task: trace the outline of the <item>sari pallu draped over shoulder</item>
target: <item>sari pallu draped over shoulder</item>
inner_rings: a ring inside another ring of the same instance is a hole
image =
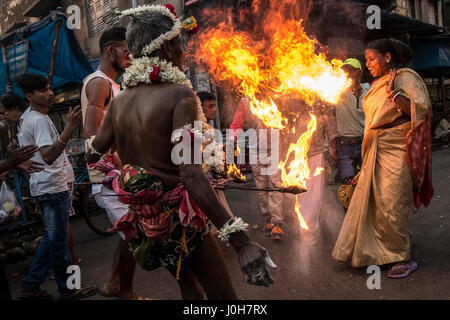
[[[364,139],[362,147],[363,162],[357,185],[332,254],[333,259],[345,262],[349,260],[354,267],[392,263],[410,259],[410,244],[408,224],[408,217],[416,198],[427,206],[432,195],[431,176],[431,149],[425,145],[430,143],[431,131],[422,130],[421,140],[424,147],[423,152],[408,155],[412,157],[421,157],[421,162],[413,161],[416,167],[419,162],[422,167],[418,170],[408,163],[407,148],[407,137],[411,130],[430,121],[430,103],[426,86],[418,74],[411,69],[405,68],[397,71],[394,88],[400,91],[412,101],[411,105],[416,116],[416,121],[406,123],[389,128],[379,128],[390,123],[402,115],[402,111],[387,98],[386,83],[389,79],[389,74],[376,81],[363,99],[363,107],[366,119]]]

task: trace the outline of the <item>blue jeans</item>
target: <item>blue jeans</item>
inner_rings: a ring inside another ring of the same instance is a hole
[[[22,279],[22,291],[27,292],[37,289],[44,282],[49,270],[53,270],[58,289],[61,295],[65,295],[69,293],[66,282],[68,277],[67,268],[71,264],[68,246],[68,221],[70,206],[70,193],[67,191],[53,194],[45,194],[34,198],[44,221],[45,228],[47,232],[40,242],[27,275]]]
[[[337,149],[339,161],[339,166],[340,174],[342,181],[354,178],[355,174],[355,165],[361,166],[362,161],[361,154],[361,144],[337,144]]]

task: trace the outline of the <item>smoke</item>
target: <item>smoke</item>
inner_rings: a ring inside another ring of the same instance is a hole
[[[314,7],[311,11],[306,25],[306,29],[310,34],[315,34],[320,42],[328,47],[328,56],[331,58],[345,59],[351,56],[354,57],[362,58],[364,54],[364,46],[363,42],[367,34],[366,19],[366,11],[367,5],[348,0],[334,1],[336,0],[320,0],[314,2]]]

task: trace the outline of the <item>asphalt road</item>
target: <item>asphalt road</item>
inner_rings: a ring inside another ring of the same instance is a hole
[[[418,262],[419,269],[406,279],[390,279],[386,277],[387,270],[381,270],[381,289],[368,289],[366,283],[369,276],[364,269],[354,269],[331,260],[330,255],[344,217],[344,212],[336,198],[337,185],[327,186],[320,218],[320,231],[316,233],[301,232],[293,207],[293,199],[288,199],[284,205],[286,237],[280,242],[275,242],[265,237],[262,233],[263,221],[257,208],[256,193],[231,190],[226,193],[231,208],[236,215],[244,218],[251,226],[249,236],[268,249],[272,258],[279,267],[271,273],[276,283],[268,288],[245,285],[238,263],[237,256],[231,247],[222,246],[234,287],[241,299],[279,299],[283,300],[306,299],[450,299],[450,254],[449,249],[450,237],[449,214],[450,202],[450,148],[433,152],[433,182],[435,189],[435,195],[429,207],[410,216],[410,227],[412,235],[412,258]],[[82,282],[102,286],[109,272],[118,236],[105,237],[97,235],[90,230],[82,218],[74,216],[71,220],[77,251],[82,259],[81,268]],[[133,284],[138,293],[147,297],[159,299],[181,299],[176,280],[163,268],[150,272],[142,271],[138,266]],[[30,259],[19,263],[7,265],[7,271],[13,297],[18,296],[20,289],[20,280],[27,270]],[[56,295],[57,291],[55,282],[49,278],[41,287]],[[114,299],[97,295],[88,299]]]

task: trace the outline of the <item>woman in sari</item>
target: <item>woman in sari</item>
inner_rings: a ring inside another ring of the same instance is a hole
[[[406,277],[417,268],[417,263],[410,259],[411,246],[408,224],[408,216],[414,207],[416,212],[421,203],[428,205],[432,195],[431,177],[430,118],[430,102],[426,86],[420,76],[413,70],[405,67],[411,59],[413,53],[404,43],[393,39],[383,39],[371,42],[366,49],[366,64],[375,80],[363,100],[363,107],[366,117],[364,139],[362,146],[363,163],[351,201],[332,255],[335,260],[342,262],[350,262],[353,267],[362,267],[372,265],[394,264],[388,273],[388,277],[395,278]],[[419,138],[421,151],[406,153],[412,149],[407,147],[407,138],[409,131],[420,127],[422,134]],[[417,166],[419,156],[422,162]]]

